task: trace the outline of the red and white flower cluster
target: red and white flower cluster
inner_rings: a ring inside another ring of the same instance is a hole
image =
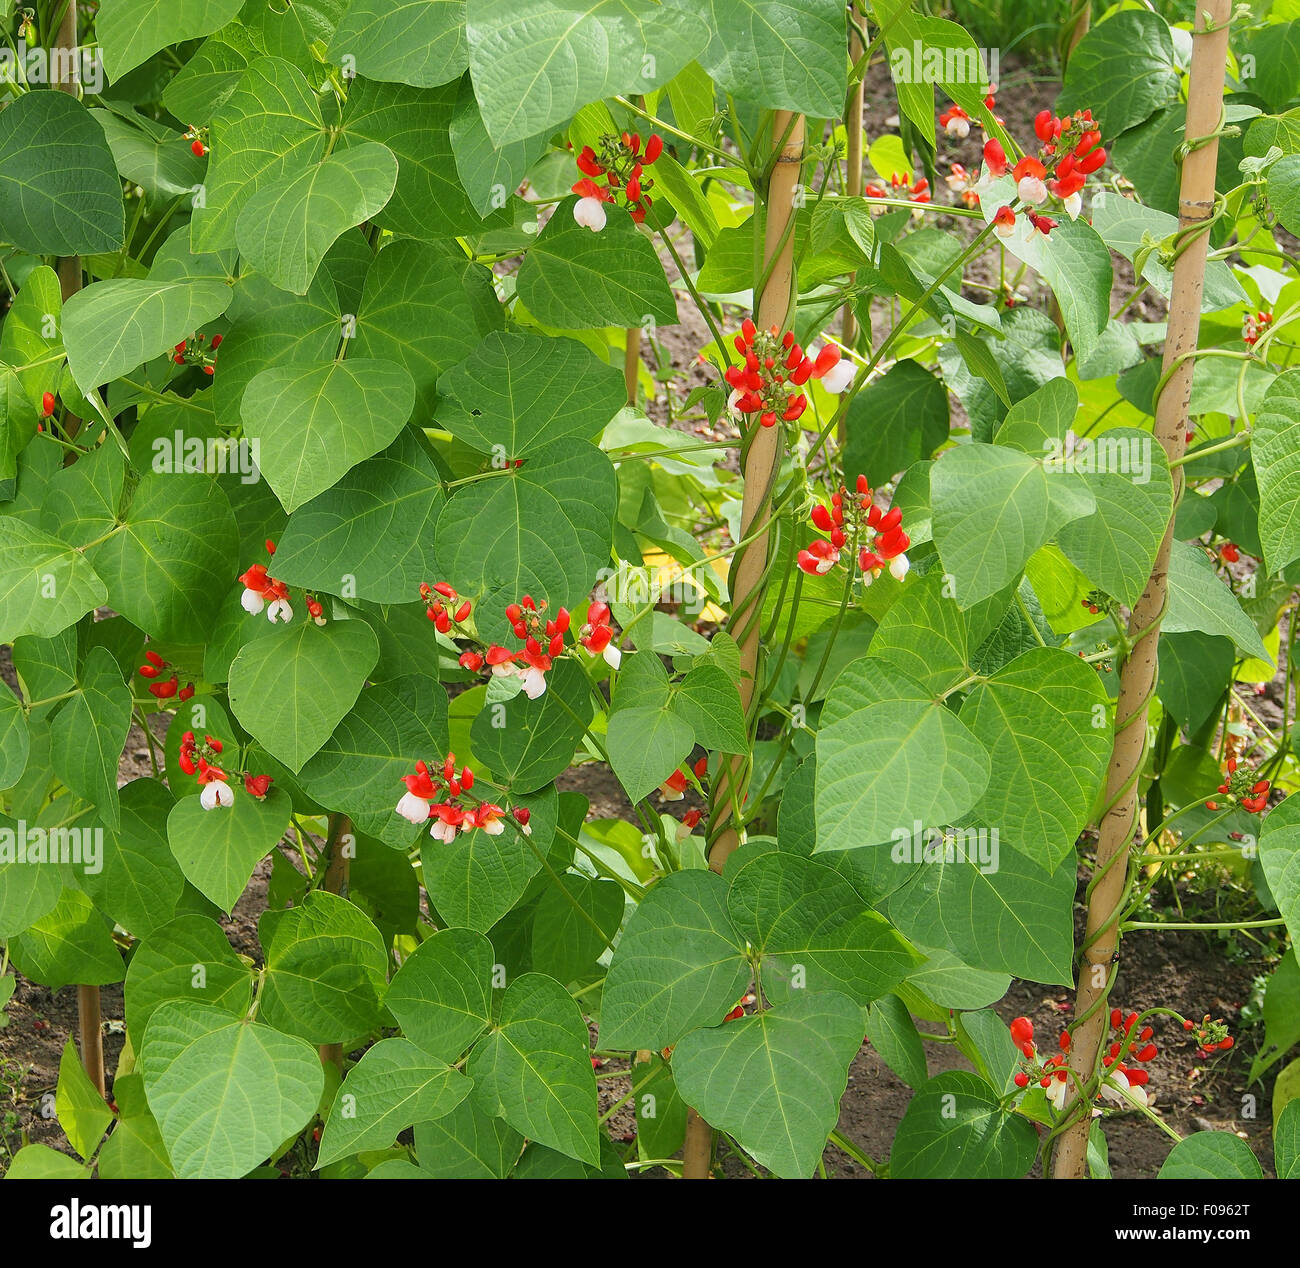
[[[180,701],[185,702],[194,695],[195,687],[192,681],[181,688],[178,675],[174,672],[167,678],[162,677],[170,665],[159,654],[150,650],[145,650],[146,663],[140,666],[138,670],[139,675],[150,681],[147,690],[159,700],[175,697]]]
[[[601,137],[599,154],[590,146],[584,146],[575,160],[584,177],[572,185],[572,192],[580,196],[574,208],[574,218],[578,224],[598,232],[606,226],[605,204],[615,204],[622,198],[634,222],[642,224],[653,201],[648,192],[655,182],[644,175],[644,168],[654,164],[664,149],[662,138],[652,133],[642,152],[639,134],[625,132],[619,137],[608,135]]]
[[[1255,344],[1265,328],[1273,323],[1273,314],[1260,310],[1257,314],[1246,313],[1243,319],[1242,336],[1244,342],[1251,347]]]
[[[745,318],[733,344],[744,362],[729,366],[724,375],[732,390],[727,406],[738,415],[757,415],[763,427],[774,427],[778,419],[793,423],[802,416],[808,404],[807,395],[799,390],[812,378],[821,380],[824,388],[831,393],[840,394],[852,383],[855,371],[851,362],[842,359],[839,347],[833,344],[825,344],[813,358],[796,343],[792,330],[781,334],[775,325],[767,331],[759,331],[751,319]]]
[[[417,761],[414,774],[401,777],[407,790],[396,805],[395,812],[415,825],[431,821],[430,836],[448,844],[459,834],[481,829],[491,837],[504,833],[505,808],[489,802],[463,800],[475,783],[473,771],[465,765],[457,776],[455,754],[447,753],[442,766],[442,784],[434,779],[425,760]],[[511,812],[521,831],[531,836],[529,808],[519,806]]]
[[[249,614],[258,615],[265,609],[269,620],[274,624],[278,621],[288,624],[293,618],[293,609],[289,601],[289,590],[286,584],[269,576],[267,566],[259,563],[253,565],[237,578],[245,587],[240,603]],[[306,595],[306,604],[309,616],[317,626],[326,625],[323,606],[314,596]],[[268,539],[265,544],[269,555],[275,555],[275,544]]]
[[[1016,183],[1017,197],[1025,206],[1023,214],[1028,223],[1027,238],[1037,233],[1045,237],[1058,225],[1056,220],[1035,210],[1051,197],[1057,200],[1071,219],[1077,218],[1082,208],[1082,191],[1089,175],[1096,173],[1106,162],[1107,154],[1101,144],[1101,132],[1088,109],[1060,119],[1045,109],[1036,117],[1034,127],[1041,146],[1037,155],[1025,155],[1012,166],[1001,144],[993,138],[984,145],[984,169],[981,179],[974,188],[981,193],[994,180],[1010,173]],[[995,233],[1004,238],[1011,237],[1017,219],[1015,209],[1005,204],[994,216]]]
[[[689,778],[683,768],[679,766],[658,789],[661,799],[665,801],[678,801],[683,799],[690,784]],[[697,760],[692,769],[697,780],[702,781],[706,778],[708,769],[708,758],[707,754]],[[699,821],[699,813],[692,811],[697,817],[687,826],[694,827]]]
[[[223,336],[219,334],[213,335],[210,343],[202,332],[174,346],[172,358],[173,362],[178,365],[198,365],[208,377],[214,375],[217,351],[223,341]]]
[[[179,767],[186,775],[197,776],[202,808],[207,810],[234,805],[234,792],[229,783],[230,774],[213,760],[223,752],[223,743],[219,740],[207,734],[199,744],[193,731],[183,733],[179,756]],[[233,772],[242,776],[246,792],[258,800],[265,799],[273,781],[270,775],[255,775],[250,772]]]
[[[1241,767],[1236,757],[1228,757],[1225,778],[1216,790],[1229,802],[1234,802],[1249,813],[1259,813],[1264,810],[1268,802],[1271,784],[1268,780],[1255,778],[1255,773],[1249,769]],[[1208,810],[1216,811],[1221,808],[1217,801],[1211,800],[1205,803]]]
[[[910,176],[893,171],[890,177],[890,188],[887,192],[881,185],[873,183],[866,185],[863,191],[865,198],[890,198],[906,200],[919,204],[928,204],[931,200],[929,182],[924,176],[909,184]]]
[[[461,626],[468,620],[472,610],[472,604],[467,599],[453,608],[449,605],[455,604],[459,596],[454,588],[445,580],[432,585],[422,584],[420,588],[420,597],[426,604],[426,614],[440,634],[451,634],[453,625]]]
[[[879,577],[886,566],[896,580],[903,581],[910,567],[905,551],[910,547],[910,538],[901,526],[902,511],[897,507],[885,511],[875,504],[865,475],[858,475],[856,483],[857,494],[851,496],[844,486],[832,494],[830,506],[818,502],[810,516],[813,526],[829,536],[815,539],[797,557],[798,568],[810,575],[823,575],[839,564],[843,550],[855,551],[857,564],[867,585]]]
[[[1130,1013],[1126,1018],[1118,1008],[1111,1011],[1111,1025],[1117,1036],[1101,1061],[1105,1072],[1098,1095],[1100,1099],[1122,1106],[1149,1103],[1145,1087],[1151,1075],[1136,1066],[1154,1060],[1159,1050],[1150,1040],[1154,1032],[1150,1026],[1144,1027],[1136,1037],[1131,1034],[1138,1019],[1138,1013]],[[1014,1043],[1025,1059],[1025,1065],[1014,1077],[1015,1086],[1024,1089],[1034,1080],[1044,1089],[1048,1100],[1058,1112],[1064,1108],[1071,1077],[1066,1063],[1071,1044],[1069,1031],[1061,1031],[1058,1042],[1059,1052],[1041,1061],[1034,1043],[1032,1022],[1024,1016],[1013,1019],[1009,1028]]]
[[[557,658],[566,654],[565,636],[572,632],[572,616],[566,608],[560,607],[553,618],[547,616],[548,603],[535,601],[530,595],[524,595],[518,602],[507,605],[505,614],[515,636],[523,641],[523,647],[513,650],[497,643],[463,650],[458,663],[471,673],[477,673],[486,667],[496,676],[514,676],[522,679],[522,690],[529,699],[537,699],[546,692],[546,676]],[[621,662],[621,651],[614,645],[609,606],[597,600],[589,605],[586,622],[573,637],[591,655],[601,655],[611,668],[617,669]],[[443,611],[443,620],[433,616],[440,632],[446,634],[468,617],[470,605],[465,601],[452,616]],[[450,588],[445,582],[433,587],[422,586],[422,597],[435,591],[445,595]],[[452,590],[449,597],[453,600],[457,597]]]

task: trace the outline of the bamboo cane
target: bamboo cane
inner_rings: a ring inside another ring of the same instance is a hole
[[[1167,602],[1167,579],[1174,519],[1172,514],[1145,589],[1131,613],[1128,629],[1133,648],[1122,666],[1113,749],[1107,777],[1107,810],[1102,819],[1072,1035],[1070,1067],[1084,1085],[1094,1076],[1109,1021],[1107,1001],[1120,939],[1118,922],[1128,884],[1129,853],[1137,821],[1137,786],[1146,749],[1148,703],[1156,682],[1160,624]],[[1184,159],[1181,177],[1179,253],[1174,266],[1167,335],[1163,356],[1164,384],[1157,401],[1155,435],[1171,462],[1183,455],[1210,227],[1215,205],[1215,177],[1232,0],[1205,0],[1197,12],[1185,135],[1192,147]],[[1086,1107],[1079,1109],[1077,1089],[1072,1082],[1068,1104],[1080,1117],[1061,1134],[1052,1171],[1055,1178],[1083,1178],[1091,1118]],[[1173,467],[1175,512],[1185,482],[1181,467]]]
[[[780,425],[769,428],[755,427],[745,459],[741,522],[742,540],[758,533],[734,565],[731,588],[732,612],[729,627],[740,647],[741,678],[739,688],[741,702],[748,718],[759,681],[761,612],[768,565],[770,502],[784,444]],[[785,140],[773,166],[768,185],[763,267],[768,280],[757,302],[756,321],[760,327],[787,326],[794,295],[794,233],[786,233],[796,212],[796,197],[803,158],[804,117],[776,110],[772,124],[772,137]],[[711,791],[709,867],[720,874],[727,858],[739,846],[739,833],[731,822],[733,804],[743,806],[749,768],[745,757],[724,760]],[[688,1116],[683,1178],[706,1178],[712,1150],[712,1128],[693,1109]]]

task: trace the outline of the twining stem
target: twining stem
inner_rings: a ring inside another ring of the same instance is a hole
[[[863,185],[863,160],[862,149],[865,79],[860,77],[851,85],[844,122],[847,135],[846,168],[846,193],[851,198],[861,197]],[[845,305],[841,334],[843,344],[850,349],[855,343],[858,331],[853,301]],[[849,57],[854,65],[864,49],[857,25],[850,23]],[[838,441],[842,449],[846,438],[846,415],[840,414],[838,426]],[[857,274],[849,274],[848,284],[852,288]]]
[[[1185,481],[1181,465],[1173,465],[1174,507],[1147,584],[1131,614],[1128,627],[1131,649],[1122,666],[1112,754],[1107,777],[1107,809],[1102,818],[1094,877],[1089,889],[1087,932],[1082,955],[1069,1067],[1085,1086],[1093,1082],[1109,1020],[1106,1006],[1120,940],[1120,920],[1129,883],[1129,855],[1138,819],[1138,785],[1146,750],[1148,705],[1156,683],[1160,625],[1168,600],[1167,582],[1174,518]],[[1163,362],[1166,377],[1157,400],[1155,434],[1172,465],[1183,455],[1194,360],[1189,355],[1196,347],[1211,220],[1215,212],[1215,173],[1232,0],[1206,0],[1197,10],[1185,134],[1192,147],[1183,162],[1179,202],[1180,223]],[[1087,1105],[1073,1090],[1066,1107],[1073,1120],[1061,1131],[1052,1169],[1055,1178],[1084,1178],[1090,1121]]]

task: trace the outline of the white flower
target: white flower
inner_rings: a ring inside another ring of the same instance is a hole
[[[523,690],[526,696],[531,700],[535,700],[546,692],[546,682],[544,672],[534,667],[530,667],[522,672]]]
[[[265,606],[265,600],[261,592],[251,589],[245,589],[241,596],[241,604],[245,611],[254,615],[261,613]]]
[[[826,574],[840,562],[840,552],[837,551],[824,558],[819,558],[817,566],[817,572],[820,576]]]
[[[293,614],[292,608],[287,599],[277,599],[267,606],[267,619],[272,623],[279,621],[287,624],[292,620]]]
[[[909,571],[910,565],[906,555],[901,553],[891,561],[889,567],[890,572],[894,579],[899,582],[903,581]]]
[[[1063,200],[1064,209],[1072,220],[1077,218],[1082,208],[1082,198],[1081,194],[1076,192],[1070,195]]]
[[[426,821],[429,816],[429,803],[426,799],[419,797],[408,791],[399,801],[396,807],[396,812],[411,823],[420,824]]]
[[[739,400],[743,394],[740,388],[732,390],[727,401],[727,408],[728,414],[731,420],[738,423],[742,421],[743,416],[736,407]]]
[[[574,218],[578,224],[595,232],[602,231],[606,224],[606,212],[600,199],[592,197],[585,197],[578,200],[574,207]]]
[[[1045,1092],[1046,1097],[1058,1112],[1063,1109],[1070,1085],[1068,1080],[1062,1080],[1053,1076],[1048,1087]]]
[[[200,795],[201,806],[205,810],[210,810],[219,806],[226,807],[233,805],[234,799],[234,793],[227,783],[220,781],[214,781],[203,786]]]
[[[1113,1070],[1108,1073],[1101,1087],[1100,1094],[1102,1099],[1121,1106],[1127,1106],[1136,1103],[1145,1106],[1149,1101],[1144,1087],[1131,1085],[1123,1071]]]
[[[1011,238],[1014,233],[1016,223],[1014,220],[1009,222],[995,222],[994,227],[994,231],[996,235],[1005,240]]]
[[[490,836],[494,836],[501,835],[504,831],[504,824],[498,819],[494,819],[481,825],[482,830]]]
[[[946,131],[949,136],[961,139],[968,137],[970,132],[970,120],[960,116],[953,116],[946,125]]]
[[[1045,201],[1047,194],[1046,186],[1041,178],[1026,175],[1018,183],[1017,190],[1019,198],[1026,203],[1036,205]]]
[[[606,663],[614,670],[618,670],[621,664],[621,650],[611,641],[604,649],[602,655]]]
[[[855,378],[856,366],[846,357],[840,360],[832,369],[822,376],[821,382],[823,389],[832,394],[840,394],[850,386]]]
[[[451,843],[457,835],[457,827],[440,819],[435,819],[430,829],[430,836],[443,843]]]

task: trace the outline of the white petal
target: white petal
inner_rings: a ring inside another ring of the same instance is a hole
[[[832,394],[839,394],[846,390],[853,382],[856,372],[856,366],[847,358],[842,358],[835,366],[822,377],[821,382],[823,389]]]
[[[1082,208],[1082,199],[1081,194],[1075,193],[1063,200],[1063,205],[1065,210],[1072,220],[1077,218]]]
[[[486,824],[481,825],[483,831],[490,836],[494,836],[501,835],[504,831],[504,824],[499,820],[494,820]]]
[[[265,605],[265,600],[260,592],[250,589],[245,589],[241,596],[241,603],[245,611],[254,615],[261,613]]]
[[[622,654],[620,649],[611,641],[605,648],[602,654],[605,661],[612,669],[618,670],[621,664],[621,660]]]
[[[1018,195],[1022,201],[1035,205],[1042,203],[1047,198],[1047,192],[1045,184],[1041,179],[1031,176],[1025,176],[1019,182],[1017,188]]]
[[[595,232],[599,232],[605,227],[607,218],[605,210],[601,200],[591,197],[585,197],[579,199],[574,208],[574,219],[580,225],[588,228]]]
[[[429,801],[408,791],[402,797],[396,807],[396,813],[412,823],[419,824],[425,822],[429,816]]]
[[[906,576],[909,570],[910,564],[905,554],[900,554],[893,559],[890,563],[890,572],[894,579],[901,582]]]
[[[276,599],[268,607],[267,612],[268,620],[272,623],[279,621],[287,624],[292,620],[293,614],[292,608],[288,601],[283,599]]]
[[[523,691],[530,700],[539,698],[546,690],[546,683],[544,672],[534,667],[529,667],[523,674]]]

